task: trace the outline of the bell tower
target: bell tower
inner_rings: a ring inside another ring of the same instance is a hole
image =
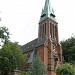
[[[53,8],[52,8],[50,0],[46,0],[45,5],[43,10],[42,8],[42,12],[40,18],[39,25],[39,29],[38,38],[40,39],[41,37],[41,39],[45,37],[49,37],[47,38],[51,37],[50,38],[58,40],[58,33],[57,29],[58,31],[57,27],[58,28],[57,24],[58,24],[56,21]]]
[[[52,8],[50,0],[46,0],[45,3],[44,9],[42,9],[42,12],[40,17],[39,26],[38,36],[38,40],[43,39],[45,36],[47,39],[44,45],[44,52],[47,52],[43,54],[46,55],[44,54],[48,53],[48,57],[47,54],[44,59],[47,58],[48,60],[48,62],[46,63],[48,71],[48,75],[56,75],[55,70],[55,69],[57,65],[61,65],[62,63],[62,50],[61,46],[59,42],[58,33],[58,24],[56,20],[56,16],[55,16],[53,8]],[[46,51],[45,49],[46,47]],[[45,60],[44,62],[46,62]]]

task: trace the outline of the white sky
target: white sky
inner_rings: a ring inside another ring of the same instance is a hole
[[[1,13],[0,14],[2,21],[0,22],[0,26],[4,26],[8,27],[9,30],[11,34],[11,41],[15,41],[20,42],[18,43],[22,45],[25,44],[30,41],[33,40],[38,37],[38,25],[42,9],[42,7],[44,7],[45,0],[0,0],[0,9]],[[59,39],[61,40],[66,39],[68,38],[74,34],[75,34],[75,0],[51,0],[51,4],[55,12],[56,18],[58,23],[59,33]]]

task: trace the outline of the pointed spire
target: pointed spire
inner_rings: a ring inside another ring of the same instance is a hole
[[[55,19],[54,11],[52,7],[51,8],[51,4],[50,0],[46,0],[45,3],[44,10],[42,10],[42,13],[40,18],[40,22],[47,18]]]
[[[44,11],[42,7],[42,11],[41,15],[44,14]]]

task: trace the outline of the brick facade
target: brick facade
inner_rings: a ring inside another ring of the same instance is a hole
[[[61,44],[59,43],[58,28],[58,24],[55,19],[55,16],[53,11],[51,12],[50,10],[50,12],[46,9],[51,7],[50,6],[49,3],[48,5],[49,0],[46,0],[44,10],[43,9],[42,13],[39,23],[38,38],[28,43],[22,47],[23,51],[28,54],[28,56],[30,59],[29,60],[31,61],[31,58],[30,58],[32,55],[32,51],[33,53],[34,49],[38,52],[41,59],[44,63],[48,71],[48,75],[56,75],[56,71],[55,70],[57,66],[62,64],[62,51]],[[50,15],[52,16],[49,16]]]

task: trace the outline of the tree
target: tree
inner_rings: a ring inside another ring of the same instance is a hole
[[[69,62],[74,64],[75,62],[75,37],[72,37],[64,41],[61,41],[61,43],[63,51],[63,55],[65,62]]]
[[[62,66],[58,66],[56,70],[57,74],[60,75],[75,75],[75,71],[72,65],[68,63],[63,64]]]
[[[36,54],[36,55],[33,60],[30,68],[31,74],[32,75],[46,75],[47,73],[47,71],[44,65],[43,60],[42,62],[39,56],[39,54]]]
[[[20,67],[22,64],[23,63],[25,62],[26,56],[27,55],[23,54],[20,48],[20,47],[17,42],[14,43],[10,42],[9,37],[10,39],[9,34],[10,36],[9,29],[3,26],[4,27],[0,27],[0,38],[1,42],[0,40],[1,43],[0,42],[1,47],[2,47],[0,50],[0,75],[8,75],[9,72],[13,71],[17,68],[21,68]],[[2,45],[1,45],[2,42],[4,44]]]
[[[25,62],[25,57],[26,57],[22,52],[20,48],[17,43],[15,43],[9,42],[5,44],[2,48],[1,50],[0,48],[0,67],[1,75],[8,75],[8,73],[13,71],[17,68],[19,68],[22,64],[23,63]]]
[[[2,27],[0,27],[0,36],[1,42],[6,43],[8,41],[10,33],[9,34],[9,29],[4,26]]]

